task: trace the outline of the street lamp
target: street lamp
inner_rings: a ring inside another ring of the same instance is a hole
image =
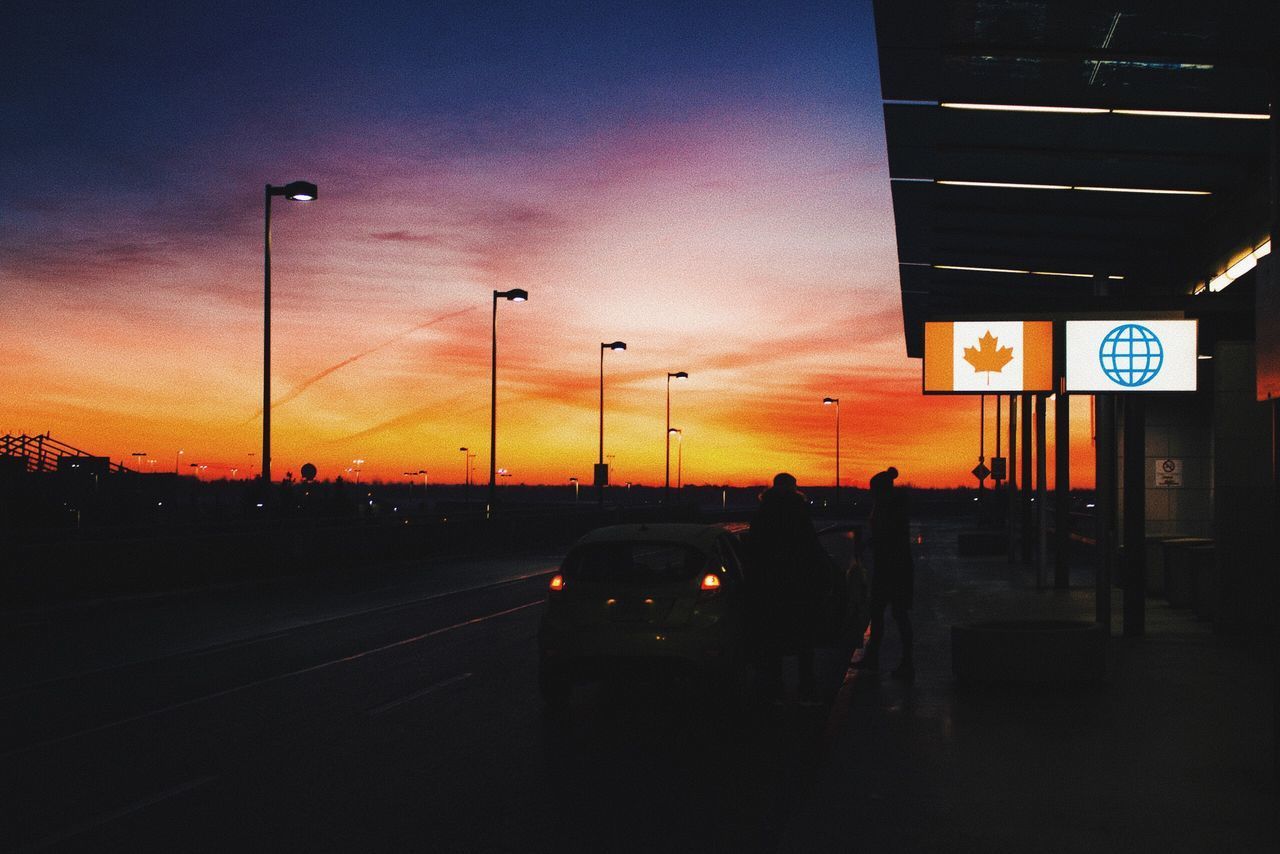
[[[141,473],[142,458],[145,458],[147,456],[147,452],[132,452],[131,456],[137,458],[135,465],[137,466],[137,470]]]
[[[606,350],[617,351],[625,351],[627,347],[626,343],[621,341],[600,344],[600,406],[599,429],[599,454],[595,480],[598,488],[598,503],[603,508],[604,498],[604,491],[608,478],[608,471],[605,466],[603,449],[604,421],[604,354]]]
[[[682,458],[683,432],[681,428],[668,428],[668,443],[671,435],[676,435],[678,442],[677,490],[679,495],[682,491]]]
[[[180,458],[186,451],[179,449],[175,455],[175,467],[174,471],[175,475],[179,474]]]
[[[360,468],[366,460],[360,459],[353,459],[355,479],[355,483],[358,485],[361,468]]]
[[[502,298],[508,301],[519,302],[528,301],[528,291],[517,288],[504,291],[493,290],[492,329],[491,385],[490,461],[487,515],[492,514],[496,498],[495,488],[496,460],[496,360],[497,356],[496,339],[496,323],[498,299]]]
[[[822,400],[824,405],[834,405],[836,413],[836,444],[835,489],[834,506],[839,507],[840,491],[840,403],[839,398],[826,397]]]
[[[670,450],[670,433],[671,429],[670,420],[671,380],[675,378],[680,379],[687,379],[689,375],[686,371],[667,372],[666,399],[666,423],[665,446],[665,473],[663,503],[667,504],[669,500]]]
[[[270,416],[271,406],[270,393],[271,317],[270,313],[271,299],[271,201],[273,196],[282,196],[291,201],[308,202],[316,199],[318,192],[315,184],[307,181],[295,181],[282,186],[265,185],[264,204],[264,359],[263,386],[263,431],[261,473],[264,490],[264,505],[270,506],[271,459],[270,454]]]
[[[573,485],[575,498],[574,503],[576,509],[578,503],[579,493],[579,479],[576,477],[570,477],[569,480]]]

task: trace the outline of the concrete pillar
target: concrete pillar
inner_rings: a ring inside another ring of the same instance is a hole
[[[1022,439],[1023,454],[1022,459],[1022,487],[1020,504],[1021,514],[1021,536],[1022,560],[1024,564],[1030,564],[1032,559],[1033,529],[1032,505],[1029,499],[1033,491],[1032,460],[1033,394],[1023,393],[1021,397]]]
[[[1020,516],[1021,498],[1022,493],[1019,489],[1018,472],[1018,455],[1017,430],[1018,422],[1017,395],[1010,395],[1009,413],[1008,460],[1008,501],[1007,505],[1008,559],[1011,564],[1016,560],[1018,520]]]
[[[1145,631],[1145,529],[1146,501],[1145,402],[1142,393],[1131,393],[1124,397],[1124,579],[1124,619],[1123,632],[1126,637],[1142,636]]]
[[[1115,396],[1110,394],[1100,394],[1095,397],[1096,462],[1095,467],[1095,549],[1097,562],[1095,580],[1095,614],[1097,622],[1109,628],[1111,623],[1111,594],[1115,540],[1115,511],[1117,495],[1116,468],[1116,439]]]
[[[1070,510],[1070,459],[1069,398],[1065,392],[1065,380],[1060,380],[1055,402],[1055,540],[1054,585],[1056,589],[1067,589],[1069,585]]]
[[[1047,469],[1046,412],[1048,405],[1048,396],[1040,393],[1037,397],[1035,418],[1036,466],[1036,515],[1037,547],[1036,567],[1037,589],[1044,586],[1048,560],[1048,552],[1047,527],[1048,523],[1047,502]]]

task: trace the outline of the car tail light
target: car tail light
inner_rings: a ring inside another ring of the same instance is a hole
[[[562,574],[558,573],[551,578],[549,585],[550,592],[558,592],[564,590],[565,583]]]
[[[721,587],[721,579],[716,573],[706,573],[702,579],[700,584],[700,588],[703,592],[707,592],[717,590]]]

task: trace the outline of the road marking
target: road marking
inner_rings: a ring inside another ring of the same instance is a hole
[[[206,785],[219,778],[215,776],[208,776],[195,779],[134,802],[119,809],[90,820],[71,826],[16,850],[20,852],[33,852],[43,850],[67,841],[88,832],[151,807],[157,804]]]
[[[408,645],[455,630],[514,613],[544,603],[544,597],[521,605],[467,620],[347,656],[286,673],[267,677],[200,697],[190,699],[76,732],[0,753],[0,759],[6,759],[46,747],[147,719],[274,682],[307,674]]]
[[[0,695],[0,700],[9,700],[55,684],[133,667],[151,664],[173,659],[196,658],[283,637],[293,632],[325,624],[381,612],[389,613],[452,596],[482,591],[510,585],[553,573],[554,567],[470,587],[440,592],[416,599],[344,613],[311,622],[304,622],[272,632],[247,638],[237,639],[189,650],[183,650],[158,657],[110,665],[65,675],[30,684],[10,693]]]
[[[368,710],[367,714],[371,716],[379,715],[399,706],[427,695],[450,685],[466,680],[472,676],[472,672],[467,672],[436,683],[409,695]]]

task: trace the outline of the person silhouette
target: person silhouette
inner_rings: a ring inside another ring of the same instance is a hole
[[[902,644],[902,660],[893,675],[909,678],[914,674],[913,631],[909,613],[913,603],[914,585],[914,571],[910,546],[909,518],[905,500],[893,487],[899,473],[893,466],[871,477],[870,486],[873,504],[869,522],[873,566],[870,596],[870,635],[861,660],[854,664],[868,670],[879,669],[879,653],[885,630],[884,616],[886,607],[890,608]]]
[[[808,706],[820,705],[814,668],[814,636],[817,612],[818,571],[821,548],[810,517],[807,498],[798,490],[796,479],[788,473],[780,473],[773,478],[773,486],[761,494],[759,506],[751,521],[748,539],[757,577],[757,622],[762,650],[761,677],[763,694],[776,703],[782,702],[782,655],[794,651],[797,656],[799,703]]]

